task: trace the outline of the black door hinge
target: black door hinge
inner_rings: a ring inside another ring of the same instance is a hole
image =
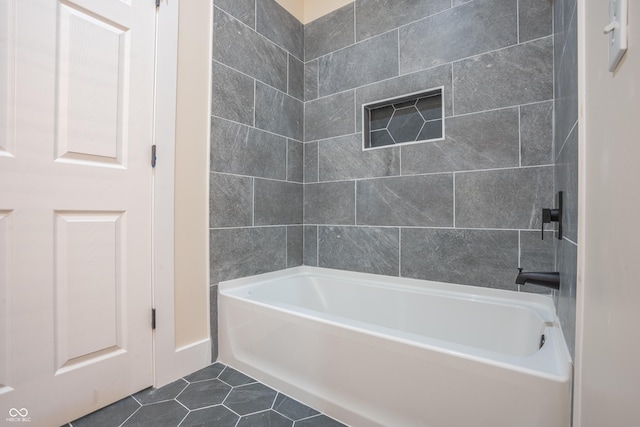
[[[156,328],[156,309],[154,308],[152,308],[151,325],[152,329],[155,330]]]
[[[155,168],[156,164],[157,157],[156,156],[156,144],[152,145],[151,154],[151,164],[152,168]]]

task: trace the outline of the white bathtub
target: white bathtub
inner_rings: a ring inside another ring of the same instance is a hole
[[[293,269],[219,283],[219,352],[221,361],[349,425],[355,426],[512,427],[568,427],[570,416],[571,361],[550,297],[491,289],[307,267]]]

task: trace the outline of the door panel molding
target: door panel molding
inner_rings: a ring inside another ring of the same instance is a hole
[[[15,27],[16,13],[15,0],[6,0],[0,3],[0,100],[6,100],[6,103],[0,103],[0,156],[14,157],[15,153],[15,58],[16,29]]]

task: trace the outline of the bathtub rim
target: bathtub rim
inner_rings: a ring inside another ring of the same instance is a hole
[[[364,333],[380,338],[481,363],[487,363],[504,369],[508,369],[562,383],[570,381],[572,376],[571,359],[556,312],[553,298],[549,295],[544,295],[490,288],[392,276],[388,276],[308,266],[299,266],[294,268],[223,281],[218,284],[219,305],[225,298],[229,298],[337,327],[345,328],[356,333]],[[418,341],[407,338],[416,334],[399,331],[400,335],[385,332],[396,330],[338,316],[322,313],[275,301],[264,302],[248,296],[247,292],[254,287],[281,279],[295,276],[314,276],[360,282],[385,288],[403,289],[407,291],[502,305],[516,306],[534,311],[544,322],[545,345],[537,352],[528,356],[514,356],[429,337]]]

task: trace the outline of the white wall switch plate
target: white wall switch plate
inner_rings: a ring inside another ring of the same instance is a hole
[[[609,42],[609,71],[614,71],[627,49],[628,4],[628,0],[609,0],[609,18],[610,23],[604,28],[604,32],[608,34]]]

